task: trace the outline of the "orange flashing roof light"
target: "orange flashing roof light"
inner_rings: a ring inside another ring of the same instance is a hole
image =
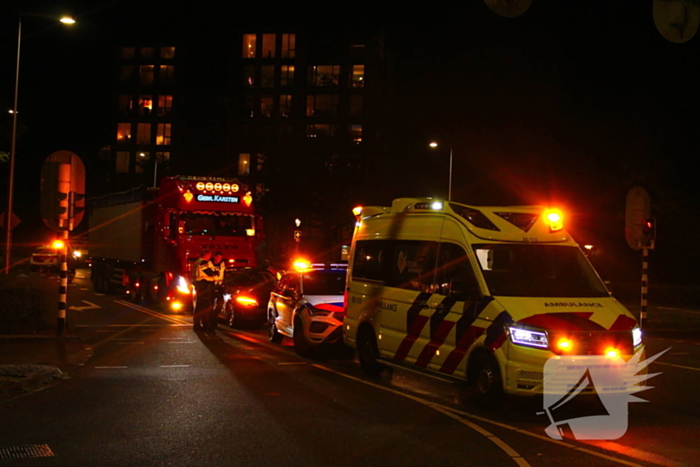
[[[355,217],[359,217],[362,213],[363,208],[360,206],[354,207],[352,211]]]
[[[311,268],[311,264],[308,260],[302,259],[297,259],[293,261],[293,267],[295,270],[302,271],[307,270]]]
[[[549,209],[545,211],[544,216],[545,219],[550,228],[550,232],[556,232],[563,229],[563,216],[560,210],[554,209]]]
[[[57,249],[63,249],[65,245],[65,243],[61,240],[57,240],[59,239],[52,241],[52,248]]]

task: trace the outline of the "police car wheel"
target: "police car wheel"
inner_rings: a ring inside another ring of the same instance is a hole
[[[230,300],[226,302],[224,311],[226,319],[228,326],[233,328],[237,326],[239,321],[235,312],[235,308]]]
[[[283,336],[278,332],[275,321],[275,316],[273,312],[269,310],[268,315],[268,330],[269,338],[270,342],[277,344],[282,343]]]
[[[357,345],[359,361],[360,361],[360,365],[364,372],[373,376],[377,376],[381,374],[384,368],[378,361],[379,353],[374,333],[370,331],[365,331],[360,334]]]
[[[294,321],[294,326],[293,339],[295,352],[302,357],[307,357],[311,354],[312,350],[311,346],[307,340],[304,331],[302,320],[298,316]]]

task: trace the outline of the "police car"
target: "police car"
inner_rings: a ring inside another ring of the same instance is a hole
[[[344,305],[344,294],[347,266],[343,264],[322,265],[297,262],[294,270],[284,274],[270,295],[267,313],[270,342],[281,343],[285,335],[293,339],[295,351],[301,356],[308,356],[314,348],[322,344],[342,342],[342,324],[345,316]]]

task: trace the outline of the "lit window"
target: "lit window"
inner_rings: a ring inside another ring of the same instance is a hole
[[[338,85],[339,65],[319,65],[317,66],[310,66],[308,75],[309,77],[309,84],[315,86],[331,87]]]
[[[362,140],[362,125],[360,124],[355,124],[351,125],[351,135],[354,142],[359,144]]]
[[[332,94],[320,94],[316,95],[307,95],[307,109],[306,116],[333,116],[337,114],[338,102],[338,95]]]
[[[160,95],[158,99],[158,115],[161,116],[170,115],[172,111],[172,105],[173,95]]]
[[[288,86],[293,85],[294,79],[294,73],[295,69],[294,65],[281,65],[281,71],[280,86]]]
[[[314,138],[318,138],[325,137],[334,136],[336,131],[337,127],[336,125],[324,124],[312,124],[307,126],[307,137]]]
[[[242,54],[242,58],[255,58],[256,54],[256,34],[244,34],[243,37]]]
[[[271,117],[273,112],[273,96],[261,96],[260,101],[260,115],[266,117]]]
[[[295,58],[295,34],[282,34],[282,54],[281,54],[283,58]]]
[[[238,175],[248,175],[250,172],[250,153],[240,153],[238,156]]]
[[[246,65],[244,68],[244,86],[251,88],[255,86],[255,65]]]
[[[275,42],[276,34],[262,34],[262,58],[275,58]]]
[[[364,65],[352,65],[352,74],[351,79],[352,87],[364,87]]]
[[[146,168],[150,165],[150,153],[146,151],[142,151],[137,153],[136,161],[135,166],[135,173],[144,173]]]
[[[260,87],[274,87],[274,65],[263,65],[261,66]]]
[[[150,115],[152,111],[153,103],[152,96],[148,95],[140,95],[139,98],[139,115]]]
[[[150,132],[151,134],[151,124],[147,123],[139,123],[137,126],[137,139],[136,144],[151,144]]]
[[[292,95],[280,95],[279,100],[279,115],[283,117],[290,117],[292,110]]]
[[[139,81],[140,85],[145,86],[150,86],[153,84],[154,74],[154,65],[143,65],[139,67]]]
[[[135,55],[135,48],[133,47],[122,47],[120,57],[121,55],[121,59],[133,59]]]
[[[164,59],[174,59],[175,55],[175,47],[162,47],[161,50],[161,58]]]
[[[131,140],[131,123],[118,123],[117,136],[117,142],[127,142]]]
[[[171,123],[157,123],[156,145],[171,145]]]
[[[116,154],[116,162],[115,169],[117,173],[128,173],[129,169],[130,153],[127,151],[118,151]]]
[[[174,77],[174,68],[176,68],[172,65],[160,65],[160,82],[163,83],[167,83],[172,81]]]
[[[149,58],[147,59],[153,58],[154,54],[154,50],[153,47],[141,47],[140,52],[141,58]]]

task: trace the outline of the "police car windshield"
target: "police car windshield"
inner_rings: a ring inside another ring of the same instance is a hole
[[[494,245],[474,245],[474,250],[492,296],[551,297],[605,297],[609,295],[596,273],[578,248],[569,246],[561,246],[522,244],[498,244]]]
[[[304,295],[343,295],[344,291],[346,274],[342,272],[314,271],[310,271],[303,274],[303,291]]]

